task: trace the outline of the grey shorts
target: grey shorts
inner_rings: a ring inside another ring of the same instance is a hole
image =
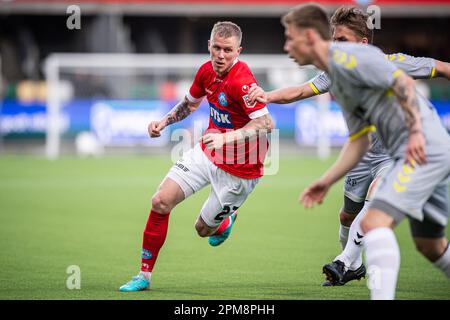
[[[450,151],[446,152],[436,148],[433,150],[426,149],[427,163],[424,165],[412,167],[403,163],[403,159],[397,160],[389,171],[385,174],[380,183],[370,207],[381,210],[392,216],[397,224],[406,216],[411,220],[411,228],[414,236],[437,237],[447,225],[449,205],[448,183],[450,176]]]
[[[370,185],[375,178],[379,176],[393,164],[393,160],[388,155],[382,154],[376,154],[368,152],[356,166],[346,174],[344,182],[344,195],[355,203],[364,203]]]

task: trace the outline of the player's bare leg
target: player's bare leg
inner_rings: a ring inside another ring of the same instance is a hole
[[[237,216],[237,212],[234,212],[233,214],[227,217],[223,220],[219,226],[215,227],[211,227],[206,224],[200,216],[198,218],[195,225],[197,232],[200,237],[209,237],[208,242],[211,246],[217,246],[223,243],[229,236],[232,228],[236,220]]]
[[[195,224],[195,228],[197,232],[200,237],[206,237],[210,236],[216,232],[219,227],[220,226],[215,227],[211,227],[206,224],[201,217],[202,216],[199,216]]]
[[[430,238],[414,237],[415,244],[418,251],[431,262],[439,269],[450,279],[450,255],[449,244],[448,240],[444,237],[436,238]]]
[[[152,196],[152,207],[143,235],[141,269],[140,273],[129,282],[121,287],[119,291],[130,292],[145,290],[150,286],[151,274],[159,252],[165,241],[167,233],[169,216],[172,209],[185,198],[184,193],[178,184],[170,178],[166,178],[159,187],[157,192]]]
[[[394,219],[385,212],[378,209],[369,208],[365,216],[361,221],[361,228],[365,234],[365,238],[363,242],[366,254],[366,262],[368,267],[369,279],[369,284],[372,300],[392,300],[395,296],[397,277],[400,265],[400,253],[396,238],[392,229],[394,226]]]

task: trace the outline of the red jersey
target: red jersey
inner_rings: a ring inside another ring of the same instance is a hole
[[[192,102],[198,102],[206,95],[210,110],[210,118],[209,125],[205,133],[212,132],[221,133],[242,128],[251,120],[269,113],[264,103],[257,102],[252,105],[248,104],[248,91],[251,85],[257,82],[246,63],[237,60],[226,75],[219,77],[213,69],[211,60],[205,63],[198,70],[187,97]],[[268,145],[266,134],[252,141],[224,145],[223,149],[210,150],[201,142],[202,150],[214,164],[223,170],[235,176],[248,179],[261,177],[263,173],[263,164]]]

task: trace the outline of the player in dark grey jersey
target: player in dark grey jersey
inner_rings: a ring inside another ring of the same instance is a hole
[[[372,299],[394,299],[400,260],[400,253],[393,229],[405,216],[409,219],[415,243],[425,257],[450,278],[450,252],[445,234],[448,215],[448,181],[450,177],[450,136],[442,125],[435,109],[430,102],[416,92],[414,81],[386,58],[379,49],[370,45],[331,42],[330,27],[326,13],[320,6],[308,4],[294,8],[283,17],[286,39],[284,48],[299,65],[312,64],[329,74],[332,84],[330,91],[341,106],[350,132],[350,139],[343,148],[338,159],[322,177],[305,189],[299,199],[307,209],[322,202],[329,188],[359,162],[369,147],[368,127],[374,125],[393,160],[394,164],[378,185],[368,210],[361,223],[365,236],[364,245],[369,272],[369,281]]]
[[[369,188],[391,165],[392,161],[375,131],[371,135],[371,147],[361,160],[344,178],[344,203],[339,216],[340,220],[339,239],[344,251],[334,259],[332,263],[325,265],[323,269],[330,281],[326,281],[323,285],[342,285],[349,281],[365,276],[366,271],[361,256],[363,233],[358,223],[352,223],[357,215],[359,221],[363,216],[363,209]],[[357,42],[366,44],[372,41],[372,31],[367,24],[369,16],[361,10],[352,6],[343,6],[336,10],[331,19],[331,23],[333,31],[333,40],[344,42]],[[280,89],[265,93],[260,87],[255,86],[250,89],[250,98],[267,103],[287,103],[307,98],[316,95],[328,92],[331,85],[331,81],[327,73],[323,72],[310,81],[302,85]],[[450,79],[450,64],[430,58],[419,58],[401,53],[385,55],[386,59],[392,62],[399,68],[415,79],[426,79],[434,77],[443,76]]]

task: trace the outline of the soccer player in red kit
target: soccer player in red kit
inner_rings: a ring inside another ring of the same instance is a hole
[[[183,156],[169,171],[152,198],[152,206],[143,236],[141,272],[127,283],[120,287],[120,291],[129,292],[145,290],[150,286],[151,274],[159,252],[165,241],[170,213],[176,205],[204,187],[211,184],[211,191],[200,212],[195,225],[195,229],[200,237],[209,237],[209,244],[213,246],[220,245],[229,235],[237,214],[236,210],[240,207],[254,188],[263,174],[263,164],[268,145],[266,134],[273,128],[273,123],[265,104],[257,102],[251,105],[248,101],[248,89],[256,82],[248,66],[237,59],[242,49],[241,45],[242,34],[241,29],[236,24],[227,21],[215,23],[208,44],[211,59],[199,68],[188,94],[166,115],[159,121],[151,122],[147,128],[151,138],[159,137],[161,131],[167,126],[185,118],[197,109],[205,95],[210,106],[210,117],[209,126],[198,143]]]

